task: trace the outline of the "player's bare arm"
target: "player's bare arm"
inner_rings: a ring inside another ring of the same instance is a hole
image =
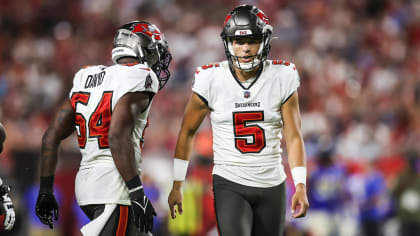
[[[190,98],[185,111],[184,116],[178,138],[175,151],[175,157],[179,159],[188,160],[191,152],[193,138],[197,130],[205,117],[209,111],[208,107],[200,98],[196,93],[193,93]]]
[[[124,181],[128,181],[138,175],[137,167],[134,156],[134,148],[132,144],[132,134],[135,123],[135,117],[142,112],[148,107],[153,94],[145,92],[138,92],[134,93],[128,93],[121,98],[116,105],[112,115],[109,133],[109,144],[114,162]]]
[[[306,156],[305,151],[304,144],[301,132],[301,121],[298,102],[298,93],[294,91],[294,93],[282,106],[282,113],[284,125],[283,132],[285,138],[288,155],[288,160],[290,169],[297,167],[306,167]],[[296,185],[296,191],[292,198],[292,209],[293,217],[297,218],[305,216],[309,205],[306,192],[306,187],[304,183],[300,183]]]
[[[71,104],[69,100],[65,100],[60,107],[52,123],[44,134],[42,139],[41,156],[41,177],[40,188],[36,204],[36,214],[42,223],[46,224],[51,228],[53,228],[53,219],[58,220],[59,213],[58,209],[58,205],[53,192],[54,175],[56,169],[58,154],[58,149],[61,141],[73,133],[75,129],[74,124],[75,115]]]
[[[151,231],[153,227],[153,216],[156,216],[156,212],[143,191],[143,187],[138,173],[133,144],[132,143],[132,134],[135,127],[135,122],[137,115],[145,111],[149,105],[154,93],[146,92],[136,92],[134,93],[128,93],[119,99],[112,115],[109,133],[109,144],[114,162],[121,176],[127,185],[130,196],[131,204],[131,211],[133,215],[136,227],[143,232]]]
[[[73,133],[75,129],[74,122],[74,111],[71,104],[69,100],[65,100],[60,107],[53,121],[50,125],[47,130],[44,134],[42,139],[41,158],[41,176],[50,176],[54,175],[57,163],[58,149],[61,141],[66,138]]]
[[[190,156],[193,138],[197,130],[205,117],[209,111],[208,107],[200,98],[196,93],[193,93],[190,98],[185,110],[184,117],[182,122],[181,129],[179,133],[175,151],[175,158],[188,161]],[[174,219],[176,216],[176,212],[175,205],[177,205],[179,213],[182,214],[182,187],[183,181],[174,181],[171,192],[168,198],[168,202],[172,218]]]

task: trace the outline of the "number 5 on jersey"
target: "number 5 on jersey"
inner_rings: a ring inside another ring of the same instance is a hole
[[[87,129],[89,129],[89,138],[97,138],[98,142],[98,148],[103,149],[109,148],[108,139],[108,133],[110,125],[112,110],[112,99],[113,91],[105,91],[102,96],[101,100],[97,105],[95,110],[89,116],[88,126],[86,126],[86,120],[85,116],[77,111],[77,105],[82,105],[87,106],[90,98],[90,93],[86,92],[81,92],[73,93],[71,99],[71,103],[73,108],[75,112],[75,123],[78,128],[78,142],[81,149],[85,148],[87,139]]]
[[[235,140],[235,145],[236,149],[243,153],[259,153],[266,146],[264,129],[258,125],[248,125],[247,122],[258,121],[264,121],[264,111],[254,111],[252,112],[233,112],[233,120]],[[247,136],[252,136],[253,140],[252,142],[248,142]]]

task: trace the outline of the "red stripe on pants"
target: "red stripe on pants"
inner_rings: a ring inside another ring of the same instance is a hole
[[[125,236],[128,222],[128,206],[120,206],[120,214],[118,226],[116,233],[116,236]]]

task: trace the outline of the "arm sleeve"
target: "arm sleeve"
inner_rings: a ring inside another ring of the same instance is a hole
[[[282,104],[283,104],[290,98],[300,85],[300,78],[296,68],[294,64],[290,64],[292,65],[288,66],[288,71],[286,75],[285,82],[281,87],[281,93],[283,94],[282,99]]]

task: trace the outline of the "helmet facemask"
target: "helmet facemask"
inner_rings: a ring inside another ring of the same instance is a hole
[[[161,46],[163,45],[158,44],[156,50],[156,55],[158,56],[159,60],[151,66],[151,68],[156,74],[159,79],[159,90],[163,88],[167,82],[170,76],[169,66],[172,59],[172,57],[168,50]]]

